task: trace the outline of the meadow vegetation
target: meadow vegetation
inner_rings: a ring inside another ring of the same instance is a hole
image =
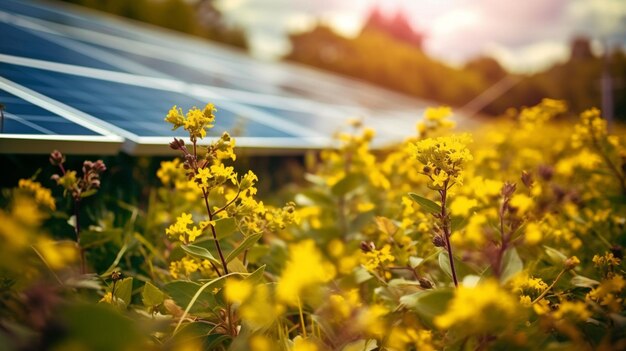
[[[307,186],[289,186],[280,193],[285,203],[257,199],[257,177],[252,171],[236,173],[236,140],[226,133],[200,146],[219,114],[214,105],[184,111],[174,106],[167,114],[164,121],[189,132],[188,140],[174,139],[169,146],[180,155],[163,163],[155,175],[160,181],[142,208],[125,204],[105,210],[89,200],[107,180],[107,168],[102,161],[84,161],[82,172],[66,169],[64,154],[54,151],[47,166],[59,171],[53,179],[27,178],[3,192],[0,214],[0,343],[10,350],[335,350],[617,350],[626,348],[625,279],[623,257],[626,233],[626,139],[610,133],[599,109],[586,110],[573,125],[557,119],[568,111],[564,102],[545,99],[538,105],[510,113],[510,117],[463,134],[455,133],[449,107],[427,109],[412,138],[381,151],[370,148],[375,131],[354,120],[350,132],[336,135],[336,147],[321,151],[317,160],[308,163]]]

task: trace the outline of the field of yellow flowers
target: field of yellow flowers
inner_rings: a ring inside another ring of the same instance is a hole
[[[374,151],[369,147],[375,132],[354,121],[351,132],[337,135],[337,148],[323,151],[308,167],[307,186],[289,186],[280,193],[285,204],[274,206],[257,198],[257,183],[264,182],[252,172],[236,172],[235,139],[225,133],[207,146],[199,145],[213,126],[216,110],[212,104],[185,112],[174,106],[164,121],[189,133],[188,140],[174,139],[169,146],[180,156],[162,163],[156,175],[160,182],[142,208],[120,203],[119,208],[103,210],[89,200],[107,180],[107,166],[101,161],[85,161],[81,170],[70,169],[61,151],[51,152],[49,167],[57,173],[50,179],[23,179],[11,189],[3,189],[0,216],[0,345],[7,350],[278,350],[288,351],[457,350],[626,350],[625,269],[623,258],[626,236],[626,139],[609,133],[599,110],[587,110],[569,124],[565,103],[546,99],[538,105],[510,113],[510,117],[465,134],[454,133],[450,108],[428,108],[413,137],[396,146]]]

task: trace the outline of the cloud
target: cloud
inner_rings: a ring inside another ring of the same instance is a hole
[[[493,44],[486,48],[485,53],[499,61],[501,65],[511,72],[528,73],[536,72],[548,68],[556,62],[563,62],[567,60],[570,53],[570,49],[568,44],[562,41],[555,41],[545,40],[547,41],[536,42],[525,46],[514,48],[507,47],[497,44]]]
[[[574,36],[586,35],[596,39],[605,40],[611,44],[626,47],[626,1],[620,0],[390,0],[219,0],[218,4],[231,19],[248,29],[253,54],[265,57],[276,57],[287,52],[290,46],[286,36],[287,32],[306,30],[319,19],[333,26],[346,35],[355,35],[374,4],[389,12],[404,10],[411,19],[413,26],[426,32],[425,50],[431,55],[452,64],[460,64],[473,57],[486,54],[492,55],[507,67],[519,71],[533,71],[563,59],[566,47]]]

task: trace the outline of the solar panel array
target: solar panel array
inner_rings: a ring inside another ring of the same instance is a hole
[[[172,131],[163,118],[173,104],[185,109],[213,102],[218,109],[213,136],[229,130],[237,137],[237,145],[257,150],[276,151],[328,147],[333,133],[345,127],[347,118],[359,118],[377,130],[376,142],[381,143],[397,140],[414,133],[416,120],[425,106],[423,102],[352,80],[283,62],[266,62],[257,60],[240,51],[198,39],[71,6],[18,0],[2,0],[0,5],[0,102],[5,106],[4,121],[0,135],[0,152],[49,152],[51,148],[60,147],[69,152],[115,153],[121,150],[136,154],[159,154],[168,152],[166,146],[173,136],[184,136],[183,131]]]

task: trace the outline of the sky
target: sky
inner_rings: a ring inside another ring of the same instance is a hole
[[[452,65],[460,65],[469,59],[481,55],[491,56],[496,59],[506,68],[514,72],[530,73],[541,70],[568,58],[570,41],[575,36],[584,35],[593,39],[592,49],[600,54],[605,46],[626,48],[626,0],[218,0],[218,5],[229,19],[247,29],[253,55],[262,58],[276,58],[287,53],[290,49],[286,34],[292,31],[303,31],[311,28],[318,20],[329,25],[344,36],[354,36],[359,32],[372,7],[376,6],[390,15],[398,11],[405,11],[415,29],[423,31],[427,36],[424,48],[428,54]]]

